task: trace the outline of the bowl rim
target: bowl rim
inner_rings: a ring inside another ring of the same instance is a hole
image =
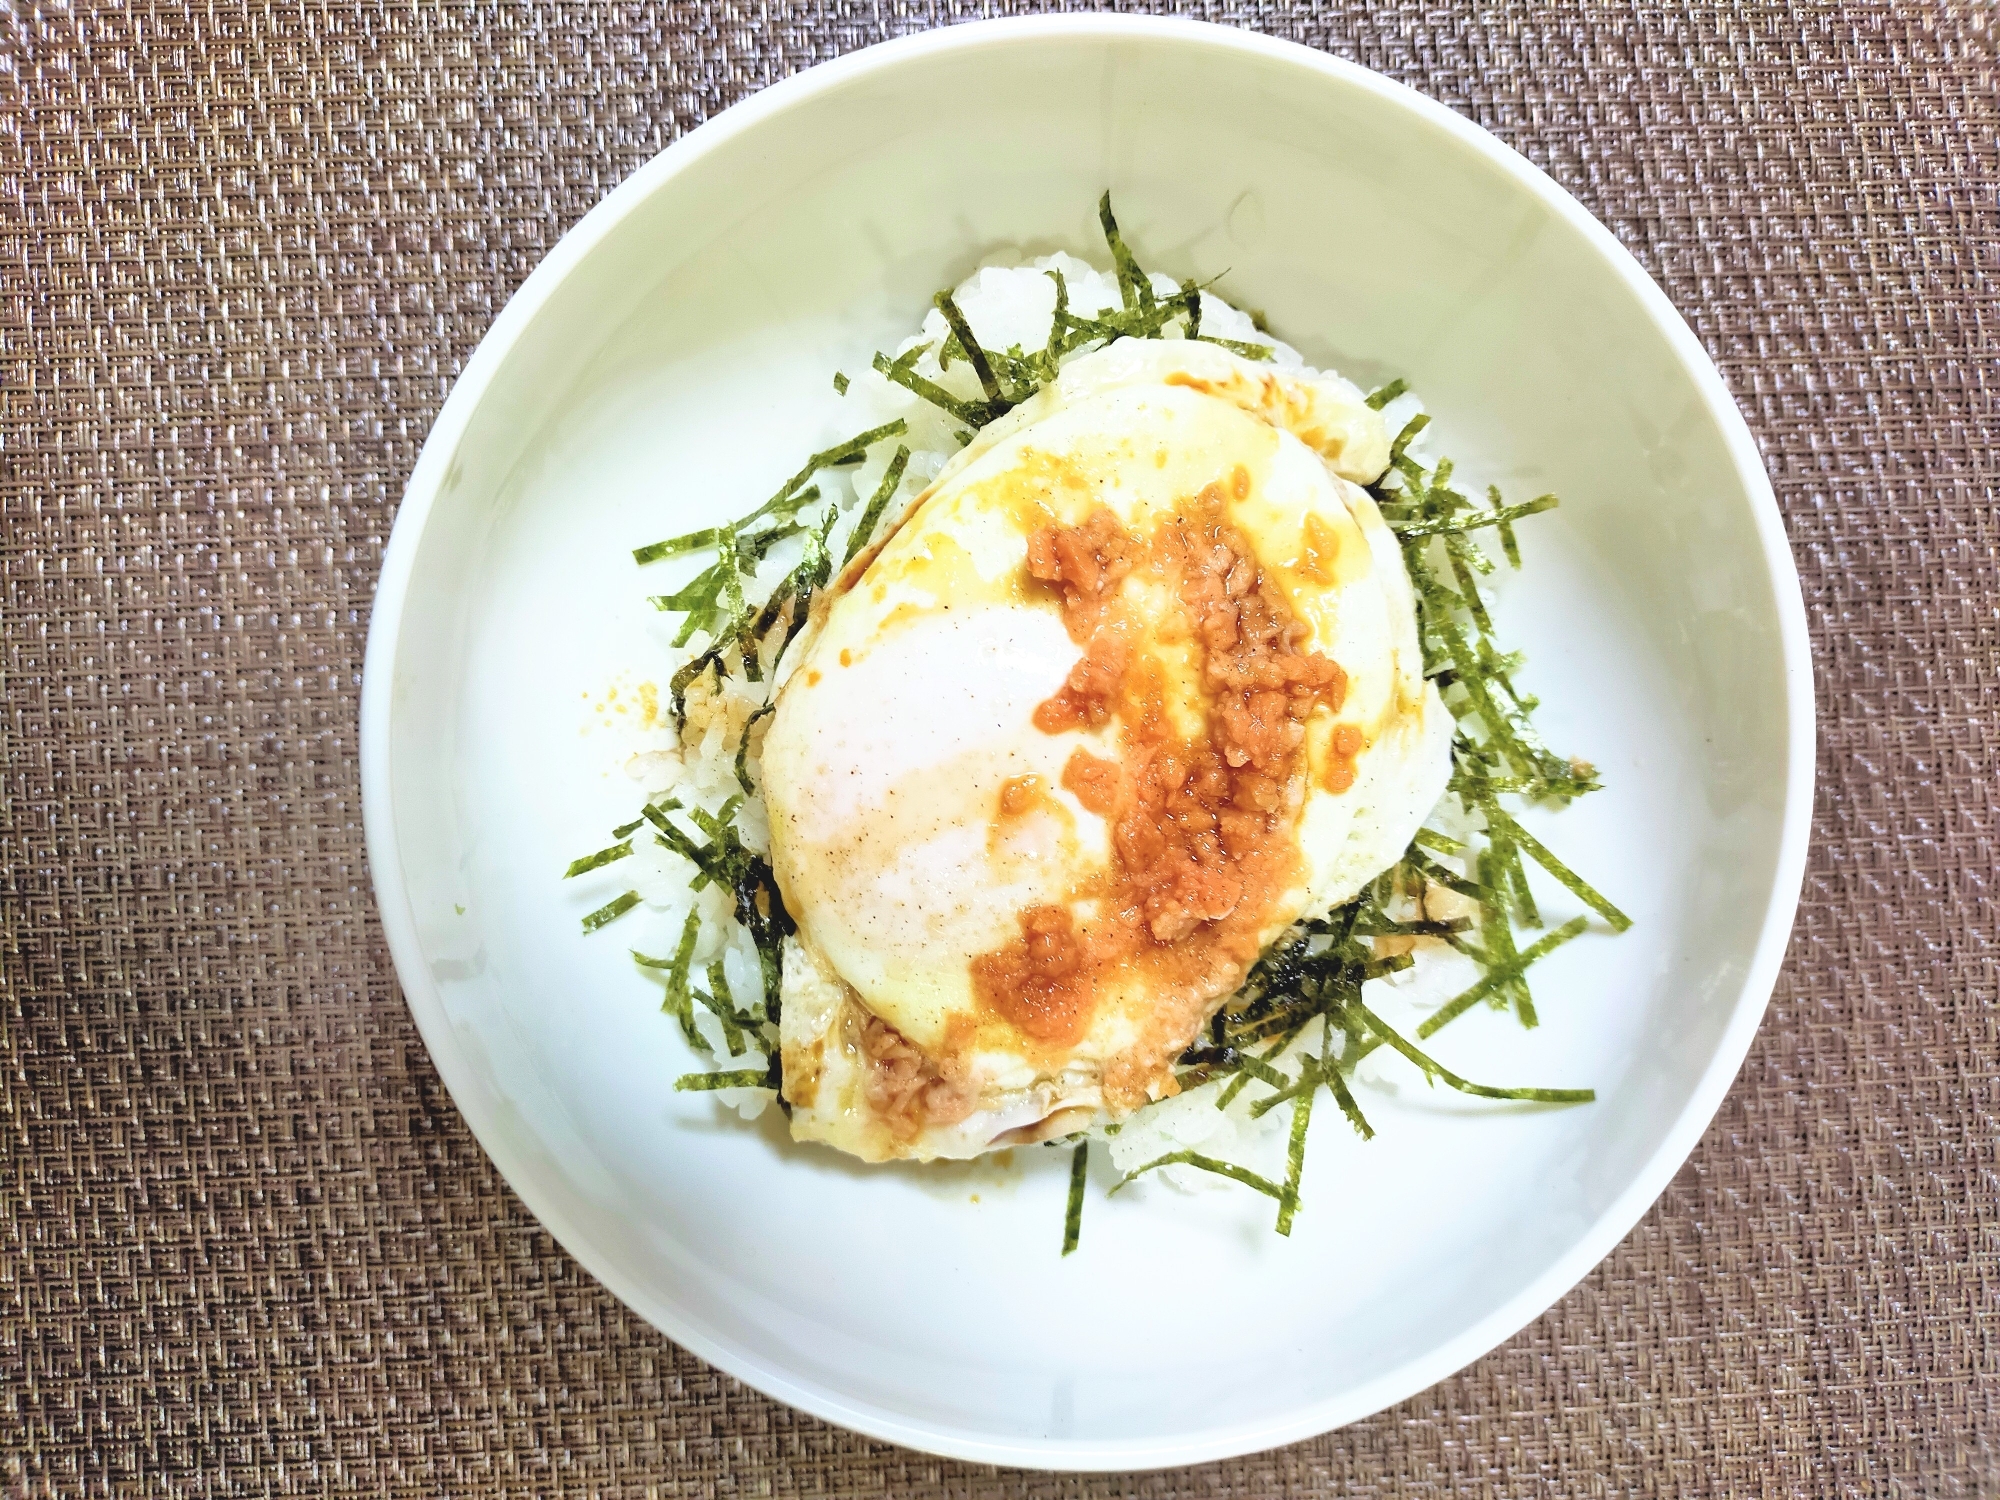
[[[974,21],[885,41],[803,70],[723,110],[642,165],[567,231],[511,297],[457,377],[419,453],[383,555],[365,649],[359,730],[365,845],[382,926],[406,1001],[432,1060],[467,1124],[513,1191],[565,1249],[612,1293],[676,1343],[773,1399],[864,1435],[950,1458],[1027,1468],[1110,1471],[1158,1468],[1236,1457],[1320,1435],[1407,1399],[1490,1353],[1559,1301],[1626,1237],[1697,1146],[1746,1057],[1783,964],[1803,883],[1816,775],[1815,696],[1802,588],[1782,518],[1755,440],[1714,363],[1667,296],[1611,232],[1543,171],[1475,123],[1413,89],[1351,61],[1258,33],[1196,20],[1102,13],[1027,16]],[[1369,92],[1483,156],[1583,237],[1624,281],[1680,363],[1717,427],[1749,502],[1776,606],[1785,680],[1787,776],[1776,872],[1755,947],[1718,1045],[1676,1120],[1626,1188],[1554,1264],[1505,1303],[1428,1352],[1342,1395],[1177,1439],[994,1438],[847,1401],[690,1325],[674,1308],[629,1283],[551,1203],[488,1115],[424,957],[394,828],[390,744],[393,674],[420,539],[475,410],[527,327],[562,281],[639,204],[694,162],[775,117],[870,74],[1024,38],[1054,41],[1145,39],[1246,54],[1316,74],[1330,84]]]

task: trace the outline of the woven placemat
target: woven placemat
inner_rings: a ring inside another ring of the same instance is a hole
[[[777,1406],[672,1347],[579,1270],[511,1195],[456,1115],[400,1001],[366,882],[355,757],[359,669],[372,586],[399,493],[450,382],[502,303],[564,229],[639,164],[703,118],[784,74],[886,35],[1011,6],[681,3],[662,8],[128,3],[97,8],[0,4],[0,630],[0,1007],[0,1494],[554,1494],[856,1496],[2000,1495],[2000,966],[1995,954],[2000,708],[2000,283],[1993,5],[1731,5],[1223,1],[1189,11],[1312,43],[1407,81],[1500,134],[1582,198],[1660,280],[1714,354],[1764,447],[1804,573],[1822,712],[1816,842],[1789,964],[1749,1063],[1699,1150],[1629,1240],[1551,1312],[1474,1367],[1366,1423],[1263,1457],[1180,1472],[1089,1480],[961,1467],[868,1442]]]

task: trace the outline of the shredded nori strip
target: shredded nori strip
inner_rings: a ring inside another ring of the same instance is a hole
[[[1331,1060],[1323,1070],[1323,1076],[1341,1109],[1353,1127],[1364,1141],[1373,1139],[1375,1132],[1366,1119],[1352,1093],[1341,1068]]]
[[[1502,519],[1496,522],[1505,555],[1511,567],[1517,571],[1522,566],[1517,537],[1510,521]],[[1501,494],[1497,486],[1489,486],[1488,494],[1489,504],[1496,512],[1504,509]]]
[[[1285,1090],[1293,1087],[1293,1080],[1254,1056],[1245,1054],[1241,1056],[1240,1070],[1249,1077],[1265,1083],[1274,1089]]]
[[[842,564],[844,569],[869,542],[888,504],[900,485],[910,457],[910,449],[899,445],[874,492],[850,534]]]
[[[1464,520],[1440,518],[1436,520],[1419,522],[1396,528],[1398,535],[1405,540],[1414,537],[1459,533],[1481,527],[1506,524],[1554,508],[1559,502],[1554,495],[1545,495],[1533,500],[1493,512],[1474,512]]]
[[[1465,852],[1467,845],[1462,841],[1425,827],[1419,829],[1412,839],[1413,844],[1447,856],[1455,856]]]
[[[1306,1139],[1316,1088],[1308,1088],[1299,1094],[1292,1106],[1292,1116],[1287,1153],[1287,1176],[1275,1226],[1278,1234],[1289,1237],[1293,1219],[1300,1205],[1299,1190],[1302,1177]],[[1309,1061],[1302,1067],[1302,1073],[1317,1079],[1318,1063]]]
[[[1532,858],[1582,902],[1598,912],[1618,932],[1630,929],[1632,920],[1581,878],[1511,817],[1494,807],[1487,810],[1489,822],[1496,820],[1511,842]]]
[[[1398,377],[1365,397],[1365,404],[1376,410],[1381,410],[1408,390],[1408,384],[1403,378]]]
[[[1448,559],[1465,605],[1470,611],[1481,638],[1481,664],[1491,670],[1489,641],[1493,634],[1493,625],[1477,580],[1478,573],[1491,572],[1493,566],[1476,545],[1461,532],[1450,532],[1443,537]],[[1512,696],[1512,689],[1504,673],[1495,673],[1496,678]]]
[[[1001,406],[1003,410],[1011,407],[1012,402],[1006,402],[986,351],[973,334],[969,324],[949,292],[941,291],[934,297],[934,304],[943,315],[954,336],[956,343],[971,365],[990,406]]]
[[[873,368],[888,379],[975,429],[984,425],[989,419],[986,404],[964,401],[914,370],[915,355],[920,351],[912,350],[894,360],[879,352],[874,356]]]
[[[684,923],[674,956],[668,960],[655,959],[633,949],[632,958],[643,966],[667,971],[662,1011],[674,1015],[687,1041],[697,1050],[708,1053],[713,1051],[693,1023],[691,986],[689,979],[693,953],[699,933],[700,916],[696,910],[690,910]]]
[[[1181,297],[1185,318],[1184,338],[1196,340],[1201,338],[1200,328],[1202,312],[1200,297],[1202,287],[1190,278],[1182,283]]]
[[[1527,880],[1525,868],[1518,849],[1511,840],[1506,840],[1504,859],[1515,920],[1530,928],[1538,928],[1543,925],[1538,908]]]
[[[1089,1143],[1085,1140],[1078,1143],[1072,1155],[1062,1252],[1063,1257],[1076,1251],[1080,1240],[1080,1228],[1087,1174]]]
[[[1214,344],[1251,361],[1261,362],[1270,360],[1275,353],[1275,347],[1267,345],[1254,344],[1206,335],[1196,335],[1199,341]]]
[[[1508,879],[1509,847],[1502,836],[1489,833],[1489,846],[1477,855],[1476,865],[1483,882],[1501,898],[1497,903],[1482,904],[1481,934],[1484,941],[1483,959],[1492,967],[1503,968],[1514,963],[1519,956],[1507,899],[1512,895]],[[1511,976],[1494,992],[1492,1003],[1503,1008],[1510,999],[1523,1028],[1531,1029],[1540,1024],[1525,973]]]
[[[874,442],[906,432],[907,423],[898,418],[813,455],[802,468],[763,505],[731,525],[740,529],[768,515],[789,513],[786,504],[803,491],[814,474],[823,469],[856,462]],[[710,528],[634,550],[634,562],[644,564],[714,544],[723,528]]]
[[[1217,1109],[1226,1109],[1245,1086],[1262,1073],[1266,1081],[1277,1080],[1272,1086],[1281,1089],[1290,1087],[1292,1081],[1264,1065],[1263,1059],[1276,1056],[1285,1050],[1305,1024],[1303,1020],[1288,1030],[1259,1058],[1246,1054],[1239,1054],[1238,1075],[1218,1097],[1216,1103]],[[1261,1034],[1254,1039],[1263,1039]]]
[[[1494,962],[1481,979],[1424,1020],[1417,1028],[1419,1038],[1427,1038],[1479,1002],[1524,974],[1528,967],[1558,947],[1585,931],[1588,921],[1578,916],[1540,939],[1523,952]]]
[[[629,856],[632,852],[631,842],[627,839],[619,843],[572,861],[565,871],[564,879],[572,878]]]
[[[1390,453],[1390,460],[1393,467],[1403,457],[1409,445],[1429,424],[1430,419],[1427,413],[1418,413],[1409,419],[1392,442]]]
[[[775,705],[768,703],[755,710],[745,722],[734,763],[735,776],[745,795],[755,795],[756,789],[748,773],[747,764],[752,730],[757,723],[775,711]]]
[[[760,1018],[737,1012],[722,959],[718,957],[707,966],[708,990],[693,989],[693,998],[715,1015],[722,1028],[726,1044],[732,1056],[741,1054],[746,1050],[744,1044],[745,1034],[755,1032],[760,1023]]]
[[[1410,869],[1425,876],[1430,881],[1467,897],[1484,902],[1496,899],[1493,892],[1482,884],[1457,875],[1440,865],[1413,846],[1405,855],[1404,864]]]
[[[1505,1100],[1564,1104],[1593,1102],[1596,1097],[1594,1089],[1500,1088],[1472,1083],[1438,1063],[1384,1024],[1357,997],[1347,1003],[1348,1016],[1362,1022],[1376,1037],[1420,1068],[1429,1080],[1441,1080],[1454,1089],[1470,1095]]]
[[[639,904],[641,899],[638,891],[626,891],[601,907],[581,918],[582,931],[587,934],[598,930]]]
[[[1101,198],[1098,208],[1100,226],[1113,258],[1116,276],[1126,311],[1150,309],[1154,302],[1155,295],[1148,276],[1138,265],[1136,259],[1125,243],[1113,213],[1108,189]]]
[[[676,1078],[675,1091],[710,1091],[729,1088],[771,1088],[767,1069],[743,1069],[739,1070],[715,1070],[685,1074]]]
[[[1281,1202],[1285,1199],[1284,1189],[1246,1168],[1189,1150],[1183,1150],[1161,1156],[1124,1175],[1108,1192],[1107,1196],[1115,1194],[1141,1176],[1159,1168],[1172,1165],[1187,1165],[1235,1180]]]

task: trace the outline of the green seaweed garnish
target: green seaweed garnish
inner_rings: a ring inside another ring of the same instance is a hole
[[[1098,208],[1100,226],[1113,258],[1115,271],[1126,311],[1135,311],[1153,306],[1155,296],[1148,275],[1142,270],[1124,241],[1113,213],[1109,190],[1102,195]]]
[[[746,1033],[755,1032],[761,1019],[737,1012],[722,958],[717,958],[707,965],[708,990],[693,989],[693,998],[716,1017],[721,1026],[730,1055],[740,1055],[745,1051],[744,1040]]]
[[[1521,566],[1521,558],[1517,538],[1510,520],[1499,520],[1496,524],[1502,543],[1504,553],[1512,569],[1519,570]],[[1489,486],[1488,497],[1490,507],[1497,512],[1505,509],[1498,486]]]
[[[627,839],[612,846],[574,860],[567,868],[563,878],[569,879],[602,867],[630,855],[632,851],[631,842]]]
[[[1514,521],[1555,508],[1559,502],[1554,495],[1545,495],[1527,502],[1495,511],[1475,512],[1464,518],[1437,518],[1396,527],[1399,538],[1406,540],[1417,537],[1453,534],[1461,535],[1466,531],[1488,526],[1508,524]]]
[[[899,487],[910,457],[910,449],[899,445],[879,483],[850,534],[842,565],[844,569],[870,540],[889,502]]]
[[[1424,876],[1432,883],[1474,900],[1489,902],[1494,899],[1494,893],[1485,885],[1458,875],[1442,866],[1413,846],[1406,854],[1403,862],[1409,869]]]
[[[982,345],[949,292],[940,293],[934,302],[947,323],[948,335],[937,347],[938,370],[946,373],[956,359],[971,367],[982,389],[978,399],[961,396],[918,372],[915,364],[933,345],[921,342],[893,357],[877,352],[872,368],[966,426],[962,439],[1029,398],[1057,376],[1064,358],[1123,337],[1158,338],[1178,320],[1184,337],[1221,344],[1251,359],[1269,359],[1272,347],[1213,338],[1201,332],[1200,292],[1207,283],[1183,282],[1178,292],[1162,297],[1122,237],[1107,193],[1099,203],[1099,216],[1120,286],[1121,306],[1087,317],[1072,311],[1067,282],[1058,269],[1047,272],[1057,289],[1050,330],[1044,346],[1030,353],[1017,346],[1002,351]]]
[[[1087,1140],[1078,1142],[1072,1156],[1065,1221],[1062,1255],[1066,1256],[1075,1251],[1080,1241],[1080,1228],[1087,1174],[1089,1144]]]
[[[1256,1056],[1243,1054],[1241,1058],[1241,1071],[1248,1077],[1264,1083],[1271,1087],[1282,1091],[1292,1087],[1292,1080]]]
[[[905,420],[898,418],[813,455],[801,469],[765,503],[731,525],[739,530],[766,516],[787,515],[800,507],[792,503],[806,488],[813,475],[824,469],[858,462],[873,443],[906,432]],[[644,564],[714,544],[723,528],[709,528],[634,550],[634,562]]]
[[[1511,842],[1532,858],[1582,902],[1600,914],[1618,932],[1630,929],[1632,920],[1573,871],[1516,821],[1496,807],[1487,809],[1488,822],[1497,824]]]
[[[1279,1055],[1288,1047],[1305,1025],[1307,1017],[1290,1026],[1281,1025],[1276,1028],[1280,1033],[1261,1057],[1238,1051],[1237,1077],[1217,1096],[1217,1109],[1226,1109],[1251,1082],[1259,1079],[1281,1090],[1290,1086],[1290,1080],[1264,1064],[1264,1059]],[[1247,1043],[1267,1039],[1271,1029],[1267,1022],[1248,1029],[1240,1040]]]
[[[676,1092],[693,1091],[711,1091],[729,1088],[771,1088],[767,1069],[739,1069],[735,1070],[716,1070],[683,1074],[676,1079],[675,1088]]]
[[[1375,410],[1381,410],[1408,390],[1408,384],[1403,378],[1398,377],[1368,395],[1365,399],[1366,405]]]
[[[1509,878],[1512,848],[1503,835],[1489,830],[1489,845],[1477,855],[1477,867],[1486,886],[1496,893],[1497,901],[1482,903],[1481,935],[1484,940],[1483,960],[1496,969],[1508,969],[1521,957],[1515,938],[1509,900],[1514,895]],[[1525,973],[1513,973],[1495,987],[1493,1002],[1502,1006],[1511,1000],[1523,1028],[1531,1029],[1540,1024]]]
[[[1261,362],[1270,360],[1276,352],[1274,346],[1255,344],[1206,335],[1196,335],[1200,341],[1214,344],[1251,361]]]
[[[692,992],[689,980],[693,954],[700,931],[700,917],[698,911],[690,910],[684,923],[674,956],[667,960],[653,959],[633,949],[632,956],[642,966],[667,971],[662,1011],[674,1015],[691,1047],[705,1053],[712,1050],[694,1025]]]
[[[1249,1107],[1249,1115],[1253,1118],[1258,1118],[1281,1104],[1291,1102],[1316,1091],[1323,1080],[1319,1076],[1318,1069],[1313,1060],[1309,1059],[1302,1067],[1299,1079],[1295,1082],[1289,1082],[1274,1093],[1259,1099]]]
[[[1237,1181],[1281,1202],[1285,1199],[1285,1190],[1262,1176],[1244,1167],[1189,1150],[1182,1150],[1166,1154],[1146,1163],[1126,1174],[1108,1190],[1107,1196],[1115,1194],[1141,1176],[1157,1169],[1173,1165],[1187,1165]]]
[[[673,645],[684,646],[703,633],[711,643],[674,675],[671,703],[676,723],[685,723],[685,690],[709,668],[731,654],[741,659],[748,680],[762,681],[761,649],[765,638],[788,608],[793,618],[787,634],[803,622],[804,605],[812,590],[825,582],[824,553],[837,510],[812,480],[819,472],[859,463],[873,444],[905,432],[908,424],[900,417],[815,454],[769,499],[736,522],[704,528],[634,550],[634,561],[642,565],[693,552],[713,550],[716,560],[678,590],[651,599],[657,609],[684,616]],[[746,586],[777,545],[800,540],[805,556],[757,608],[749,606]],[[799,517],[814,506],[824,507],[817,523]]]
[[[873,368],[888,379],[975,429],[984,425],[988,419],[986,404],[963,400],[915,371],[915,360],[921,349],[914,349],[894,359],[878,352],[873,358]]]
[[[627,912],[640,903],[641,898],[638,892],[629,890],[581,918],[582,931],[587,934],[596,931]]]
[[[734,761],[735,778],[746,796],[755,795],[756,788],[748,772],[747,762],[750,748],[751,732],[757,723],[775,711],[775,705],[767,703],[754,711],[745,723]]]
[[[1438,1063],[1388,1027],[1356,997],[1347,1002],[1346,1010],[1349,1021],[1358,1020],[1378,1039],[1419,1067],[1428,1080],[1442,1081],[1455,1090],[1471,1095],[1501,1100],[1563,1104],[1589,1103],[1596,1099],[1595,1091],[1589,1088],[1569,1089],[1497,1087],[1472,1083]]]
[[[1530,966],[1587,929],[1587,919],[1578,916],[1543,937],[1520,953],[1496,952],[1497,943],[1489,946],[1487,971],[1481,979],[1440,1008],[1418,1026],[1417,1036],[1427,1038],[1477,1004],[1522,977]],[[1488,925],[1497,936],[1505,924],[1494,920]],[[1511,934],[1504,940],[1510,950]],[[1524,1024],[1535,1024],[1524,1017]]]
[[[1006,400],[985,350],[975,337],[950,292],[939,291],[934,298],[934,304],[943,315],[952,332],[956,346],[961,350],[972,367],[986,396],[989,408],[999,408],[991,413],[996,416],[1011,408],[1012,402]]]
[[[1322,1070],[1324,1079],[1349,1122],[1364,1141],[1373,1139],[1375,1132],[1369,1124],[1354,1097],[1344,1074],[1339,1066],[1330,1064]]]
[[[1427,413],[1418,413],[1409,419],[1392,442],[1390,452],[1390,461],[1392,470],[1404,456],[1409,445],[1429,424],[1430,419]]]
[[[1306,1140],[1316,1088],[1305,1088],[1293,1102],[1291,1124],[1287,1152],[1287,1174],[1275,1227],[1280,1235],[1289,1236],[1293,1219],[1300,1205],[1299,1189],[1302,1178]],[[1302,1073],[1317,1082],[1318,1064],[1316,1060],[1310,1060],[1302,1066]]]
[[[1414,845],[1448,856],[1456,856],[1464,853],[1467,847],[1465,842],[1425,827],[1418,830],[1412,841]]]
[[[833,386],[837,394],[843,396],[847,393],[850,383],[847,376],[839,371],[835,371],[833,378]]]
[[[1200,329],[1202,312],[1200,299],[1201,285],[1190,279],[1183,281],[1181,288],[1181,303],[1185,315],[1184,337],[1191,340],[1201,339]]]

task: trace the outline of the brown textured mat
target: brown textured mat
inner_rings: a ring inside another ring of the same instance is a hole
[[[0,577],[5,711],[0,741],[0,1494],[900,1496],[2000,1495],[2000,903],[2000,526],[1994,484],[2000,429],[2000,159],[1992,3],[1732,6],[1221,1],[1191,11],[1311,42],[1404,79],[1495,130],[1553,173],[1640,255],[1713,350],[1764,446],[1804,572],[1823,708],[1817,839],[1790,964],[1745,1071],[1693,1160],[1629,1240],[1557,1308],[1473,1368],[1370,1422],[1269,1456],[1168,1474],[1086,1480],[965,1468],[869,1443],[772,1405],[668,1344],[580,1272],[510,1195],[444,1096],[397,992],[366,887],[355,758],[356,695],[370,592],[398,494],[451,379],[510,292],[571,222],[642,161],[711,112],[809,62],[980,6],[702,1],[659,8],[133,3],[96,9],[0,3]]]

